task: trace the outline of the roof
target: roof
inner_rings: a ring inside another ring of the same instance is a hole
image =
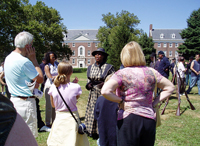
[[[152,29],[152,36],[153,40],[159,40],[157,39],[162,40],[175,40],[179,39],[177,40],[182,40],[181,36],[180,34],[183,29]],[[163,34],[163,38],[162,39],[161,34]],[[173,35],[174,33],[175,37],[173,39]]]
[[[86,30],[67,30],[67,32],[69,33],[65,34],[65,36],[64,40],[73,40],[81,36],[83,36],[89,39],[90,40],[97,40],[96,36],[98,32],[98,29],[90,29]]]

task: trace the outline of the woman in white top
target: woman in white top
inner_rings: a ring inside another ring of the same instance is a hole
[[[55,109],[51,106],[50,97],[48,93],[49,89],[50,88],[53,81],[58,74],[57,68],[58,64],[58,62],[56,62],[57,56],[54,52],[48,52],[47,54],[46,52],[45,58],[46,64],[44,69],[45,71],[45,75],[47,79],[45,85],[44,90],[46,102],[46,109],[45,120],[46,126],[51,127],[52,124],[55,118]]]

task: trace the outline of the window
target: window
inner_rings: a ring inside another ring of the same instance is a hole
[[[75,64],[75,59],[72,59],[72,64]]]
[[[79,58],[81,55],[82,57],[85,56],[85,47],[83,46],[79,46],[78,49],[78,54]]]
[[[175,51],[175,57],[178,57],[178,53],[179,52]]]
[[[91,51],[89,49],[88,51],[88,56],[92,55],[91,54]]]
[[[98,43],[95,43],[95,47],[98,47]]]
[[[75,43],[74,44],[73,42],[72,47],[75,47]]]
[[[75,50],[72,51],[72,56],[75,56]]]
[[[90,64],[90,59],[89,60],[88,58],[87,63]]]
[[[172,56],[172,51],[169,51],[169,56]]]
[[[175,34],[173,32],[172,37],[173,38],[175,38]]]
[[[157,46],[160,47],[161,47],[161,43],[158,43]]]
[[[80,54],[82,57],[83,53],[83,48],[81,46],[80,50]]]
[[[167,56],[167,52],[165,51],[163,51],[165,55],[166,56]]]
[[[92,46],[91,45],[91,43],[88,43],[88,47]]]
[[[175,45],[176,49],[178,47],[178,43],[176,43]]]
[[[160,38],[164,38],[164,34],[162,34],[164,33],[160,34]]]
[[[167,44],[165,43],[164,42],[163,47],[167,47]]]
[[[170,42],[169,47],[172,48],[172,43],[171,44]]]

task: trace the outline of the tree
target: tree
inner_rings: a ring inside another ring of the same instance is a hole
[[[3,5],[4,10],[0,10],[1,14],[1,15],[5,15],[8,17],[5,19],[10,19],[9,22],[10,26],[5,31],[4,27],[7,27],[6,24],[7,23],[0,25],[1,34],[2,30],[4,30],[4,34],[8,35],[2,36],[6,41],[2,42],[6,45],[3,46],[8,46],[13,49],[13,41],[16,35],[17,34],[22,31],[27,31],[33,34],[34,35],[34,39],[33,46],[35,47],[36,51],[36,55],[39,62],[41,61],[45,53],[49,51],[53,51],[57,54],[59,58],[63,58],[65,57],[69,58],[72,53],[71,49],[66,45],[62,46],[63,38],[64,37],[63,32],[67,34],[66,28],[61,22],[62,19],[58,11],[45,5],[45,3],[41,2],[37,2],[36,5],[31,5],[28,0],[22,0],[24,1],[16,0],[11,1],[13,0],[6,1],[8,0],[3,0],[4,7]],[[3,48],[0,48],[0,53],[5,51]],[[11,11],[13,15],[10,15],[13,17],[9,17],[10,11]],[[18,11],[14,9],[18,7]]]
[[[14,37],[21,28],[22,19],[24,18],[24,14],[23,9],[21,6],[21,1],[19,0],[1,0],[0,3],[0,57],[1,55],[0,61],[3,61],[6,55],[7,56],[13,49],[13,39]]]
[[[146,59],[147,64],[150,64],[151,60],[150,62],[150,57],[151,53],[156,53],[156,49],[154,48],[154,44],[153,39],[148,37],[146,33],[142,33],[140,37],[138,42],[142,48],[144,54]]]
[[[100,46],[104,48],[109,55],[108,57],[108,61],[107,62],[113,65],[116,71],[117,70],[118,70],[121,64],[120,58],[120,54],[122,49],[128,42],[132,41],[136,41],[138,40],[138,36],[140,33],[139,29],[134,28],[139,24],[140,20],[132,13],[127,12],[129,11],[123,11],[120,13],[116,13],[116,16],[112,15],[114,14],[109,13],[105,15],[104,14],[102,15],[103,17],[102,19],[106,25],[107,26],[102,26],[100,27],[98,32],[97,37],[100,42]]]
[[[180,33],[180,34],[183,40],[184,38],[184,43],[177,48],[179,49],[178,51],[184,58],[189,59],[190,56],[194,56],[196,54],[200,54],[200,8],[197,10],[193,11],[189,18],[187,20],[187,26],[189,26]]]

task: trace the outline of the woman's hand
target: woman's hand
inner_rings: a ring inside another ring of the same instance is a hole
[[[79,81],[77,77],[75,75],[75,79],[71,82],[75,83],[79,83],[77,82]]]

